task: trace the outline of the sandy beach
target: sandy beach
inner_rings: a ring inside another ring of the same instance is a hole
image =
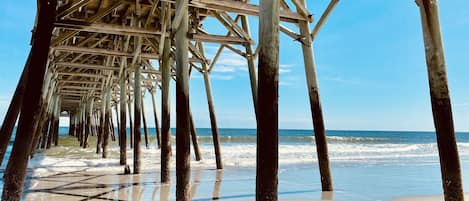
[[[91,169],[83,169],[79,171],[52,174],[48,176],[33,176],[29,178],[29,189],[25,194],[25,200],[29,201],[44,200],[154,200],[158,200],[165,201],[174,200],[174,184],[161,184],[158,180],[160,174],[154,173],[145,173],[137,175],[128,175],[96,172]],[[255,192],[251,185],[254,184],[254,178],[245,175],[239,176],[247,172],[232,170],[219,171],[215,170],[204,170],[198,169],[193,171],[191,186],[191,190],[192,200],[202,201],[207,200],[254,200]],[[313,191],[301,186],[295,186],[296,191],[284,191],[278,192],[285,200],[306,200],[310,201],[329,200],[333,200],[333,194],[329,192],[323,193],[319,191]]]
[[[438,162],[435,151],[436,144],[411,137],[407,141],[420,140],[420,144],[397,143],[391,139],[394,133],[380,134],[381,138],[359,137],[333,137],[331,141],[331,154],[335,191],[322,194],[317,163],[314,158],[314,143],[291,141],[284,141],[280,147],[279,186],[279,200],[324,200],[347,201],[393,201],[442,200],[437,195],[442,193]],[[123,175],[124,167],[119,165],[118,146],[112,141],[108,158],[104,159],[91,148],[85,149],[78,147],[76,139],[69,137],[62,137],[60,146],[39,152],[29,163],[27,183],[24,194],[25,200],[171,200],[175,200],[175,160],[173,154],[172,167],[172,183],[164,185],[160,184],[160,150],[157,149],[153,138],[149,148],[142,147],[142,163],[143,173],[138,175]],[[255,200],[255,145],[247,141],[246,137],[242,137],[243,142],[238,142],[239,139],[233,138],[224,142],[223,158],[226,166],[222,171],[216,171],[212,144],[201,140],[202,161],[191,160],[191,183],[192,199],[200,201],[217,199],[222,200]],[[464,142],[460,147],[463,154],[463,168],[469,168],[469,153]],[[128,148],[128,164],[132,167],[132,149]],[[467,172],[463,177],[468,177]]]

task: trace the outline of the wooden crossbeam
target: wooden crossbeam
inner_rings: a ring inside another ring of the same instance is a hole
[[[67,16],[71,14],[77,10],[81,7],[87,4],[90,0],[81,0],[72,5],[68,8],[62,11],[57,15],[57,19],[60,19]]]
[[[57,62],[56,65],[60,67],[70,67],[82,69],[99,70],[109,70],[113,71],[118,72],[120,71],[120,67],[109,66],[92,64],[71,63],[69,63],[71,62]],[[156,70],[150,69],[149,69],[142,70],[142,73],[159,74],[160,74],[160,72]],[[131,69],[128,70],[132,71]]]
[[[229,0],[191,0],[188,7],[194,7],[206,9],[211,10],[225,11],[242,15],[260,16],[260,10],[259,6],[239,1]],[[314,17],[308,16],[306,17],[298,13],[293,12],[286,10],[281,10],[280,13],[280,20],[287,22],[296,23],[299,21],[305,21],[312,22]],[[167,2],[174,3],[174,0],[161,0]]]
[[[120,6],[127,2],[126,0],[121,0],[117,2],[116,2],[109,7],[100,11],[92,17],[85,22],[90,24],[93,23],[107,15]],[[68,31],[55,39],[51,44],[51,46],[56,46],[60,44],[62,42],[68,39],[80,31]]]
[[[68,20],[68,21],[63,20],[55,23],[56,28],[61,28],[69,30],[80,31],[90,32],[95,33],[102,33],[120,35],[129,36],[127,35],[133,36],[148,37],[152,38],[161,35],[161,32],[155,29],[147,28],[142,28],[112,24],[104,23],[96,23],[88,24],[78,21],[72,21]]]
[[[192,41],[201,42],[217,43],[228,44],[248,44],[251,42],[242,38],[226,36],[213,35],[199,34],[195,34],[191,39]]]
[[[99,48],[92,48],[80,47],[72,46],[60,45],[62,46],[58,46],[54,47],[54,50],[59,51],[71,52],[80,53],[90,54],[108,56],[132,57],[135,56],[133,55],[135,54],[126,52],[111,50]],[[155,59],[159,59],[159,55],[154,54],[142,53],[142,58]]]

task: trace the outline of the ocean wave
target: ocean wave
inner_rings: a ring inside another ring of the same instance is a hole
[[[391,139],[387,138],[383,138],[361,137],[352,137],[332,136],[327,136],[328,143],[329,142],[382,142],[391,141]],[[220,142],[231,142],[235,143],[256,142],[257,140],[256,136],[219,136]],[[313,136],[279,136],[279,141],[282,142],[313,142],[315,141],[315,137]],[[198,140],[201,142],[212,142],[213,140],[212,136],[198,136]]]
[[[381,164],[405,164],[411,162],[415,164],[433,163],[438,164],[438,152],[436,143],[406,144],[380,143],[331,143],[329,146],[329,157],[331,162],[337,164],[348,164],[363,165],[380,163]],[[88,167],[92,167],[96,170],[112,170],[121,171],[122,167],[118,165],[119,157],[119,148],[116,146],[110,146],[108,159],[102,159],[101,155],[95,154],[95,149],[84,149],[76,147],[59,146],[43,152],[31,160],[29,167],[39,174],[45,174],[52,171],[70,171],[78,169],[84,169]],[[225,167],[255,167],[256,163],[256,145],[253,143],[242,144],[236,143],[222,143],[222,157]],[[317,162],[316,147],[312,144],[279,144],[279,160],[280,166],[296,164],[313,164]],[[142,147],[142,168],[145,170],[156,171],[159,167],[160,150],[156,149],[153,143],[149,149]],[[205,143],[200,146],[203,159],[201,162],[192,161],[193,167],[215,167],[215,158],[213,145]],[[458,143],[459,152],[462,159],[469,159],[469,143]],[[128,159],[129,165],[132,165],[132,150],[128,149]],[[175,166],[175,153],[173,152],[172,168]],[[173,150],[175,150],[174,143]]]

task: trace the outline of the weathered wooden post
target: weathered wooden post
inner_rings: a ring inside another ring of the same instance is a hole
[[[10,140],[13,132],[14,127],[20,112],[20,108],[23,100],[24,92],[27,82],[27,78],[28,70],[31,56],[30,52],[29,55],[18,83],[14,94],[4,119],[2,126],[0,130],[0,166],[1,166]]]
[[[215,113],[215,109],[213,101],[213,97],[212,93],[210,80],[209,75],[210,77],[210,73],[207,67],[207,63],[203,62],[202,65],[202,73],[204,78],[204,82],[206,94],[207,99],[211,125],[212,137],[214,145],[215,154],[216,162],[217,169],[223,169],[223,165],[221,156],[221,152],[219,136],[217,122]],[[204,56],[205,56],[205,53],[203,45],[200,41],[198,44],[200,54]],[[192,119],[192,114],[191,117]]]
[[[299,21],[300,32],[303,38],[302,43],[302,47],[308,91],[314,130],[317,153],[322,187],[323,191],[333,191],[332,181],[332,177],[330,171],[330,164],[328,154],[328,150],[325,129],[323,117],[322,108],[320,101],[318,82],[317,82],[315,66],[314,56],[311,37],[310,32],[309,23],[306,21]],[[306,7],[305,0],[301,0],[303,6]]]
[[[176,184],[176,200],[181,201],[189,201],[191,197],[190,194],[190,141],[189,92],[189,84],[188,80],[189,76],[188,71],[188,40],[187,36],[188,30],[188,0],[176,0],[176,8],[175,19],[172,24],[175,29],[176,63],[176,124],[176,175],[177,179]]]
[[[146,118],[145,114],[145,110],[144,101],[142,97],[141,102],[142,116],[144,131],[145,144],[147,149],[149,149],[149,143],[148,130]]]
[[[121,165],[125,165],[127,160],[126,153],[127,142],[126,129],[126,114],[127,91],[126,88],[127,88],[126,83],[125,77],[126,73],[126,71],[124,68],[122,77],[120,79],[120,122],[120,131],[119,135],[120,143],[120,163]]]
[[[83,148],[87,148],[89,145],[88,140],[89,142],[89,137],[93,131],[93,117],[94,101],[91,97],[87,105],[87,109],[86,124],[87,124],[86,129],[85,138],[83,141]]]
[[[205,64],[203,64],[203,72],[205,87],[209,111],[211,125],[212,137],[214,145],[215,154],[216,162],[217,169],[223,169],[223,165],[221,155],[221,151],[217,123],[213,101],[213,99],[210,82],[209,73]]]
[[[222,184],[223,171],[221,170],[217,170],[216,173],[216,177],[213,191],[212,198],[213,200],[217,200],[220,199],[221,184]]]
[[[135,54],[138,55],[136,66],[133,66],[134,70],[134,137],[134,174],[140,174],[141,162],[140,160],[141,156],[141,148],[140,144],[141,136],[141,123],[142,115],[141,113],[142,109],[141,102],[142,104],[141,75],[141,59],[139,54]],[[136,37],[136,47],[135,51],[140,53],[142,44],[142,37]]]
[[[54,110],[54,134],[53,136],[54,146],[58,146],[59,136],[59,129],[60,111],[60,107],[61,102],[60,100],[60,96],[57,95],[56,99],[56,104]]]
[[[34,68],[29,68],[27,75],[28,79],[24,95],[24,99],[29,101],[21,105],[21,113],[15,140],[9,161],[4,173],[4,183],[3,187],[2,200],[20,200],[22,195],[25,175],[28,161],[28,157],[30,153],[34,123],[37,121],[41,110],[41,89],[43,85],[49,50],[54,21],[55,21],[57,0],[41,0],[38,16],[38,21],[33,40],[31,52],[31,64],[34,64]]]
[[[251,44],[245,44],[246,55],[249,73],[251,88],[252,97],[253,101],[254,109],[257,117],[257,87],[258,89],[257,82],[257,76],[254,59],[254,52]],[[250,28],[248,18],[246,15],[242,15],[244,16],[241,16],[241,21],[243,29],[246,33],[250,34]]]
[[[162,66],[161,65],[162,79],[162,113],[161,136],[161,183],[169,183],[171,178],[171,174],[170,169],[172,152],[171,141],[170,118],[170,86],[171,74],[170,56],[171,40],[164,40],[164,45],[163,56],[161,60]],[[167,4],[163,3],[166,8]]]
[[[102,152],[102,156],[103,158],[107,158],[108,152],[107,148],[108,148],[110,134],[111,130],[110,131],[111,126],[112,128],[110,118],[111,120],[111,110],[112,112],[111,105],[111,89],[109,86],[105,91],[104,107],[102,108],[104,111],[104,123],[102,127]]]
[[[106,109],[105,111],[106,105],[106,91],[104,90],[101,95],[102,97],[101,103],[101,107],[99,113],[99,131],[97,134],[96,153],[99,154],[102,152],[102,146],[103,138],[105,134],[107,131],[105,115]]]
[[[114,110],[115,108],[116,120],[117,132],[119,135],[121,127],[120,126],[120,120],[119,109],[116,101],[115,105]],[[120,138],[118,138],[118,143],[120,146]]]
[[[444,192],[445,201],[464,201],[464,193],[462,184],[460,163],[455,134],[452,114],[452,110],[449,91],[444,51],[439,19],[438,4],[438,0],[416,0],[417,4],[420,8],[420,12],[422,24],[429,81],[430,88],[430,92],[434,122],[436,130],[437,139],[442,177],[442,181]]]
[[[191,108],[189,112],[190,121],[190,125],[191,133],[190,131],[191,139],[192,143],[196,160],[197,161],[198,161],[202,160],[202,156],[200,150],[198,142],[197,133],[197,132],[193,118]]]
[[[257,156],[256,179],[256,201],[263,201],[265,200],[274,201],[278,200],[278,84],[279,62],[279,14],[280,0],[260,0],[259,41],[260,49],[258,63],[259,76],[258,83],[258,102],[263,104],[258,104],[257,137]]]
[[[158,120],[156,108],[156,102],[155,98],[156,88],[155,86],[154,88],[149,90],[151,95],[152,101],[153,110],[155,125],[156,134],[157,144],[157,148],[160,149],[161,147],[161,138],[159,122]]]
[[[129,139],[130,143],[130,148],[133,148],[133,144],[134,128],[134,124],[132,116],[132,106],[131,108],[132,102],[131,96],[130,81],[130,75],[129,73],[128,88],[128,99],[127,104],[129,115],[130,133]]]

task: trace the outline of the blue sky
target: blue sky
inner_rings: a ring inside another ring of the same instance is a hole
[[[390,0],[372,1],[368,0],[341,0],[314,43],[318,77],[325,121],[327,129],[382,130],[434,130],[433,125],[419,12],[413,0]],[[469,2],[464,0],[440,1],[440,15],[445,47],[450,88],[456,129],[462,131],[469,131],[469,41],[467,37],[469,33]],[[35,1],[12,1],[3,0],[0,12],[0,120],[4,116],[29,50],[30,31],[35,17]],[[255,122],[246,62],[234,53],[225,50],[212,75],[212,86],[219,127],[236,128],[255,128]],[[280,50],[280,95],[279,100],[280,128],[312,129],[312,124],[300,45],[286,36],[282,34]],[[197,127],[209,127],[210,124],[202,76],[194,71],[191,79],[190,88],[192,108]],[[308,8],[318,19],[329,1],[308,1]],[[213,33],[223,34],[227,31],[218,28],[212,20],[204,27]],[[253,37],[257,39],[257,19],[250,18]],[[209,44],[206,49],[207,55],[213,56],[218,45]],[[152,124],[150,99],[146,97],[148,121]],[[288,26],[297,32],[296,27]],[[172,121],[174,126],[174,115]]]

